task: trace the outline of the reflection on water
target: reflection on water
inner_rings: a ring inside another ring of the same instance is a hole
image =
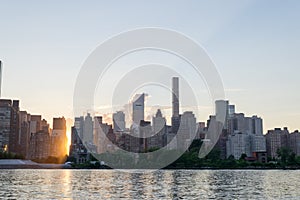
[[[152,171],[144,171],[147,173],[138,173],[110,170],[0,170],[0,198],[23,199],[116,199],[120,198],[127,199],[300,199],[300,171],[293,171],[267,170],[263,171],[253,170],[182,170],[174,171],[170,170]]]

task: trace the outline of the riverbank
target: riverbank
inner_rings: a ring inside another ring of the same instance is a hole
[[[63,164],[43,164],[34,162],[30,160],[12,159],[1,159],[0,162],[0,169],[62,169],[69,168],[71,167]]]
[[[0,169],[108,169],[106,170],[112,169],[103,165],[85,164],[74,164],[70,165],[62,164],[51,164],[37,163],[30,160],[12,159],[0,159]],[[259,166],[255,167],[251,166],[239,167],[204,167],[206,166],[200,167],[172,167],[168,166],[170,167],[163,168],[163,170],[300,170],[300,166],[271,166],[273,167],[267,166]],[[122,170],[124,169],[119,169]]]

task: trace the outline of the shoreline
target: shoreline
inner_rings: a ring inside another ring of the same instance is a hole
[[[0,159],[0,169],[65,169],[69,167],[70,168],[69,166],[62,164],[51,164],[37,163],[30,160],[12,159]]]
[[[98,167],[92,166],[87,166],[85,167],[73,165],[73,166],[62,164],[55,164],[37,163],[30,160],[10,159],[1,159],[0,162],[0,170],[3,169],[71,169],[78,170],[82,169],[89,170],[157,170],[155,169],[112,169],[106,166]],[[300,167],[292,166],[287,166],[285,167],[250,167],[222,168],[212,167],[190,168],[176,168],[168,167],[158,170],[300,170]]]
[[[1,170],[20,169],[40,169],[59,170],[63,169],[68,170],[121,170],[119,171],[125,170],[123,171],[130,170],[136,170],[141,171],[146,170],[144,171],[151,170],[157,170],[158,169],[114,169],[100,168],[82,168],[62,167],[51,167],[31,166],[25,166],[5,165],[1,165],[0,168],[0,172]],[[212,170],[210,171],[226,170],[228,171],[233,170],[231,171],[238,170],[243,170],[247,171],[254,170],[262,171],[273,170],[291,170],[295,171],[300,170],[300,168],[193,168],[195,169],[187,168],[183,168],[179,169],[159,169],[158,170],[166,171],[181,171],[183,170],[198,171]]]

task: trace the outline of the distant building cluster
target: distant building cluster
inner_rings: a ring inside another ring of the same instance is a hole
[[[278,128],[273,129],[275,130],[269,130],[265,136],[266,138],[266,144],[268,156],[269,158],[273,158],[277,159],[279,155],[278,154],[278,149],[285,148],[286,148],[292,151],[296,156],[300,156],[300,134],[298,130],[295,131],[290,133],[286,127],[282,128],[284,129]]]
[[[98,153],[98,154],[115,151],[119,148],[132,152],[145,152],[158,149],[163,147],[170,143],[171,140],[175,139],[176,134],[180,135],[174,145],[168,145],[168,149],[187,148],[194,138],[200,139],[200,135],[204,138],[204,135],[199,134],[195,135],[199,125],[198,126],[195,116],[190,110],[180,115],[179,108],[179,80],[177,76],[172,79],[172,88],[173,92],[172,99],[172,126],[167,125],[167,121],[159,108],[156,113],[152,118],[152,121],[147,121],[144,119],[145,107],[145,94],[136,94],[131,103],[132,107],[132,124],[128,128],[126,127],[125,114],[123,111],[118,111],[112,114],[113,125],[104,123],[101,116],[95,116],[93,119],[89,113],[86,116],[76,117],[72,131],[72,135],[70,151],[70,155],[74,157],[78,163],[85,162],[89,156],[89,153]]]
[[[19,100],[0,99],[0,152],[5,152],[19,155],[27,159],[46,159],[51,156],[52,157],[64,157],[67,153],[66,121],[64,118],[53,118],[53,129],[49,129],[49,125],[45,119],[42,119],[42,115],[32,115],[24,111],[20,111]]]
[[[153,151],[160,148],[165,147],[170,150],[179,149],[187,149],[194,139],[203,140],[213,139],[217,141],[214,149],[219,151],[221,159],[231,158],[238,159],[242,158],[252,161],[266,162],[270,159],[279,159],[278,150],[284,148],[288,149],[298,156],[300,156],[300,133],[297,131],[290,133],[287,128],[270,130],[265,135],[263,132],[263,119],[257,116],[246,117],[244,113],[237,113],[235,110],[235,105],[230,105],[228,100],[219,100],[215,102],[215,115],[210,116],[206,123],[197,121],[193,111],[187,111],[180,114],[179,103],[179,77],[172,77],[172,108],[171,125],[167,125],[167,121],[160,109],[157,110],[151,121],[146,121],[144,116],[145,112],[145,94],[136,94],[131,103],[132,109],[132,123],[127,128],[125,118],[127,117],[123,111],[117,111],[112,114],[112,124],[104,123],[102,116],[93,116],[88,113],[84,116],[76,117],[72,128],[71,139],[71,144],[68,153],[67,148],[66,121],[64,117],[53,119],[53,129],[50,129],[49,125],[46,120],[42,119],[42,115],[32,115],[24,111],[20,111],[19,100],[0,99],[0,152],[6,152],[21,155],[25,158],[34,160],[45,159],[49,157],[64,157],[67,153],[74,158],[77,163],[86,163],[90,158],[91,153],[95,153],[99,154],[109,152],[115,152],[118,148],[132,152],[144,152]],[[0,96],[1,94],[1,76],[2,64],[0,60]],[[218,123],[221,115],[225,117],[224,124]]]
[[[274,159],[278,158],[277,151],[281,148],[290,148],[296,155],[300,155],[300,136],[298,130],[290,134],[286,127],[282,130],[277,128],[274,130],[270,130],[264,136],[263,129],[263,119],[257,116],[248,117],[243,113],[237,113],[235,109],[235,105],[230,105],[228,100],[219,100],[214,103],[216,108],[215,115],[210,115],[206,124],[203,122],[197,122],[195,116],[191,110],[180,114],[179,109],[179,81],[178,77],[173,77],[172,82],[172,109],[171,126],[167,125],[166,120],[159,108],[156,113],[152,118],[152,121],[145,121],[144,117],[145,107],[145,94],[138,94],[133,98],[132,105],[132,124],[126,129],[125,112],[119,111],[112,114],[113,124],[104,123],[101,116],[95,116],[93,119],[90,114],[75,118],[74,128],[72,126],[72,141],[70,151],[70,155],[74,156],[77,162],[85,162],[89,157],[89,153],[98,153],[113,152],[120,148],[127,151],[134,152],[145,152],[158,149],[167,146],[169,150],[176,149],[187,149],[191,143],[193,139],[202,139],[211,138],[210,135],[216,135],[215,132],[221,132],[214,149],[219,151],[221,159],[231,158],[238,159],[242,157],[249,161],[256,161],[264,163],[270,159]],[[225,122],[220,126],[217,122],[217,118],[221,115],[225,116]],[[170,141],[175,140],[179,140],[171,145]]]
[[[248,117],[245,116],[244,113],[236,113],[235,109],[235,105],[229,105],[229,102],[224,100],[217,100],[216,103],[216,116],[210,116],[209,125],[210,121],[215,119],[221,111],[224,112],[225,110],[225,122],[222,131],[222,133],[215,148],[221,151],[221,158],[228,158],[232,156],[236,159],[240,159],[243,155],[249,160],[253,160],[263,162],[267,162],[266,140],[263,134],[263,122],[261,118],[256,116]]]
[[[235,159],[239,159],[243,156],[249,161],[258,161],[264,163],[268,161],[268,159],[278,159],[278,150],[282,148],[290,149],[296,156],[300,156],[300,135],[297,130],[290,134],[287,128],[270,130],[264,136],[263,131],[263,122],[262,118],[255,116],[247,117],[242,113],[236,113],[235,109],[235,105],[229,105],[229,102],[224,100],[220,100],[216,102],[216,116],[210,116],[210,120],[208,120],[208,127],[210,122],[215,119],[219,111],[226,111],[225,116],[225,123],[222,130],[222,133],[215,148],[221,151],[221,158],[225,159],[233,156]]]

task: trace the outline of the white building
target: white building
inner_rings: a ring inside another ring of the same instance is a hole
[[[262,118],[255,116],[249,117],[245,117],[243,113],[233,113],[228,119],[228,130],[229,136],[226,145],[226,154],[228,158],[231,154],[236,158],[234,159],[239,159],[242,154],[246,154],[248,158],[249,157],[257,157],[258,153],[262,153],[266,152],[266,140],[263,134],[263,127]]]
[[[261,135],[255,134],[250,134],[251,140],[251,149],[252,153],[255,153],[266,152],[266,140],[264,136],[265,135],[259,134]]]
[[[240,159],[240,158],[242,154],[246,154],[248,158],[252,156],[251,147],[251,142],[250,135],[246,133],[237,132],[233,133],[235,134],[229,135],[226,145],[226,149],[227,149],[226,153],[227,158],[232,155],[236,159]]]

